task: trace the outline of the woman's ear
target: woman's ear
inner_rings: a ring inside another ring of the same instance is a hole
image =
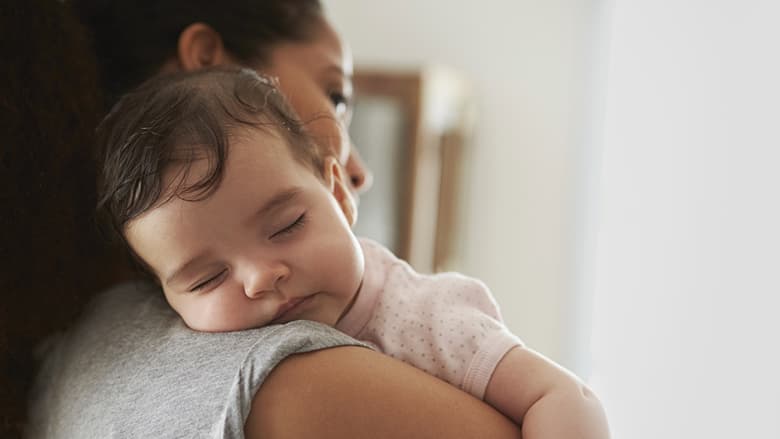
[[[325,161],[325,181],[330,191],[338,203],[350,226],[354,226],[357,219],[357,209],[355,201],[345,178],[345,172],[343,168],[335,157],[329,156]]]
[[[196,70],[205,67],[227,64],[230,60],[227,52],[225,48],[220,34],[210,26],[204,23],[198,22],[189,25],[180,33],[178,43],[178,60],[182,70],[187,71]]]

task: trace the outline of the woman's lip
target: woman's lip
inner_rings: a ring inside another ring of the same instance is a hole
[[[287,314],[309,298],[310,296],[302,297],[289,300],[281,305],[278,310],[272,321],[276,322],[281,319]]]

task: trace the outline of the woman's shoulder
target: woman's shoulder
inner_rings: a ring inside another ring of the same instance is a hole
[[[354,340],[324,325],[301,321],[232,333],[201,333],[190,330],[170,308],[157,287],[147,284],[132,283],[117,286],[99,295],[85,311],[77,326],[50,341],[42,354],[44,359],[34,395],[32,421],[42,429],[40,437],[97,437],[105,431],[127,431],[126,437],[144,436],[157,437],[198,435],[205,431],[215,431],[215,437],[232,437],[231,432],[240,433],[255,392],[273,368],[288,355],[335,346],[357,344]]]

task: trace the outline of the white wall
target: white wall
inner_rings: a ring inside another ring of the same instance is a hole
[[[778,55],[780,4],[775,0],[620,0],[484,1],[404,0],[394,2],[326,0],[331,16],[351,42],[359,65],[417,66],[433,59],[466,72],[476,83],[481,113],[464,204],[466,221],[459,269],[487,280],[501,302],[511,328],[539,350],[587,375],[604,401],[615,438],[780,438],[780,350],[777,339],[780,329],[780,157],[780,62]]]
[[[780,4],[775,0],[616,0],[613,12],[601,186],[598,195],[598,228],[594,228],[594,283],[595,295],[593,384],[607,406],[615,438],[780,438],[780,318],[780,122],[780,60],[778,56]]]
[[[565,364],[575,367],[570,337],[574,331],[571,308],[576,240],[577,159],[586,143],[584,124],[588,119],[587,86],[591,78],[589,59],[600,1],[548,0],[541,2],[517,0],[407,0],[385,1],[325,0],[329,16],[351,44],[357,66],[416,67],[432,61],[459,69],[473,80],[477,93],[479,112],[476,136],[471,154],[467,186],[460,204],[464,215],[460,259],[455,268],[486,281],[497,297],[510,327],[534,348]]]

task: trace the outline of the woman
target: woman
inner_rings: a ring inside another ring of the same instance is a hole
[[[519,433],[508,421],[478,401],[433,378],[362,347],[342,335],[309,323],[231,334],[199,334],[187,330],[155,291],[144,291],[147,287],[121,286],[101,298],[71,334],[49,352],[38,390],[42,392],[34,411],[35,435],[50,437],[91,437],[110,431],[121,437],[149,436],[268,437],[519,437]],[[116,96],[151,75],[220,64],[241,64],[278,77],[280,87],[320,145],[333,151],[347,168],[355,192],[369,187],[370,178],[348,139],[351,60],[337,35],[324,19],[318,2],[297,0],[242,2],[183,1],[139,2],[130,0],[109,5],[76,1],[75,6],[93,32],[109,94]]]

